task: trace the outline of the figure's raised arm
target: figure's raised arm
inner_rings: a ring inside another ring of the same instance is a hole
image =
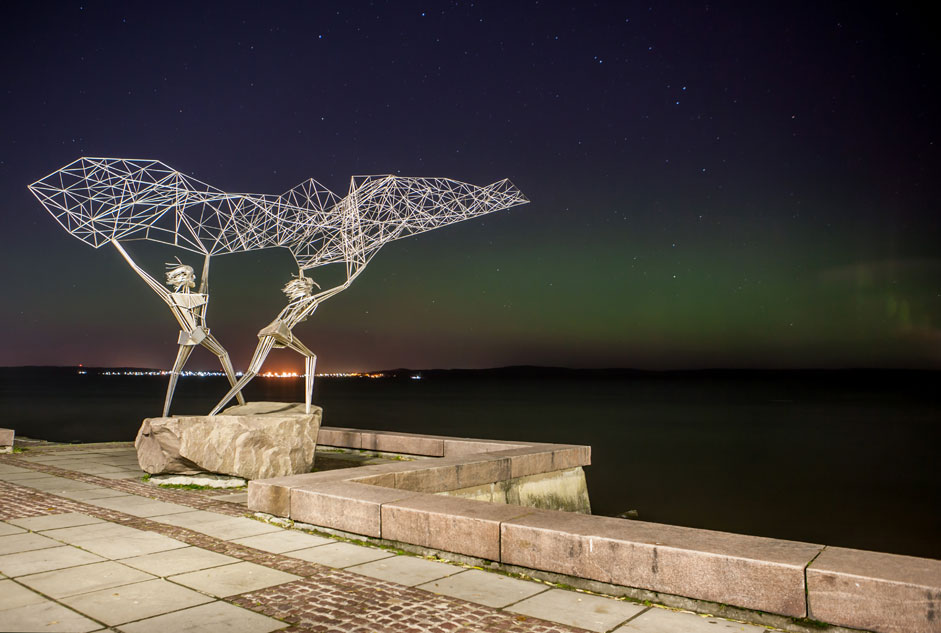
[[[170,297],[170,293],[166,288],[139,266],[130,256],[120,243],[116,240],[112,238],[111,242],[118,251],[136,273],[167,303],[172,305],[172,301]]]
[[[199,289],[199,293],[208,295],[209,289],[209,271],[210,261],[211,255],[207,254],[205,256],[204,262]]]

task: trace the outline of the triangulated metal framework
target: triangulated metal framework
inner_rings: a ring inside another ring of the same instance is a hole
[[[341,198],[311,178],[281,195],[226,193],[179,172],[156,160],[83,157],[30,185],[31,192],[70,234],[96,248],[111,243],[128,263],[170,307],[181,328],[180,347],[165,400],[164,416],[168,414],[177,378],[194,345],[203,345],[217,355],[233,387],[210,413],[215,414],[234,396],[242,402],[241,390],[259,371],[272,347],[289,347],[306,357],[305,401],[309,411],[316,358],[293,334],[293,327],[310,316],[323,301],[347,288],[383,245],[391,241],[529,202],[527,198],[507,179],[483,187],[445,178],[418,178],[389,175],[352,177],[348,194]],[[227,352],[206,327],[209,258],[216,255],[257,250],[274,247],[288,248],[298,265],[298,277],[283,288],[290,301],[274,320],[258,333],[259,342],[248,369],[236,383]],[[154,241],[201,254],[205,259],[199,293],[188,291],[195,283],[191,267],[175,267],[166,277],[175,292],[169,292],[135,263],[120,243],[134,240]],[[322,290],[304,273],[321,265],[345,263],[345,282]]]

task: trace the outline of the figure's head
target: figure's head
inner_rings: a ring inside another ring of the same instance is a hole
[[[166,281],[167,285],[173,287],[175,292],[179,292],[184,289],[190,289],[195,287],[195,277],[194,270],[191,266],[182,264],[177,259],[177,263],[167,263]]]
[[[292,279],[282,288],[282,292],[292,301],[294,301],[308,297],[312,294],[313,286],[320,287],[311,279],[302,275]]]

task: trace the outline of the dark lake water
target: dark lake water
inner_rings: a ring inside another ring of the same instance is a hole
[[[644,520],[941,559],[941,471],[938,467],[941,411],[937,372],[864,372],[700,373],[638,377],[526,378],[466,377],[407,379],[318,378],[313,399],[324,408],[325,425],[500,439],[591,444],[593,465],[586,469],[593,512],[609,516],[634,508]],[[161,414],[165,378],[96,376],[60,370],[0,369],[0,426],[15,428],[18,435],[61,441],[133,440],[142,418]],[[206,413],[227,387],[223,378],[183,378],[178,387],[174,413]],[[248,400],[302,401],[302,380],[256,379],[247,389]]]

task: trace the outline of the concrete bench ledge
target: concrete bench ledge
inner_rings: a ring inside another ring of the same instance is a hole
[[[531,514],[535,509],[525,507],[474,501],[451,497],[423,494],[384,504],[381,509],[381,532],[383,538],[495,561],[501,561],[501,526],[508,521]]]
[[[384,452],[400,453],[433,457],[459,456],[468,454],[490,452],[512,448],[522,448],[529,445],[525,443],[484,440],[382,431],[365,431],[356,429],[337,427],[321,427],[319,441],[320,445]]]
[[[375,525],[366,526],[365,515],[319,514],[330,504],[341,504],[340,497],[331,503],[324,499],[316,500],[321,493],[326,497],[327,484],[346,482],[352,486],[345,489],[352,496],[358,489],[364,501],[375,498],[385,501],[387,497],[377,497],[363,486],[382,487],[428,494],[451,491],[533,475],[562,471],[590,464],[590,450],[589,446],[510,442],[375,431],[358,431],[353,429],[322,427],[318,441],[321,446],[356,448],[366,445],[385,447],[365,450],[385,450],[394,445],[399,453],[426,456],[430,453],[453,454],[432,460],[409,461],[303,474],[253,481],[249,483],[248,502],[250,509],[307,522],[309,513],[317,524],[367,535],[376,535],[381,518],[377,504],[373,512]],[[394,436],[389,442],[384,439],[385,435]],[[352,497],[347,495],[347,503],[353,504]],[[359,530],[344,526],[357,525]]]
[[[809,616],[814,619],[866,630],[925,633],[941,631],[941,561],[936,560],[834,547],[828,547],[807,569]]]
[[[455,553],[540,571],[792,617],[808,617],[835,625],[882,632],[941,632],[941,561],[853,550],[799,542],[487,502],[435,494],[485,484],[581,467],[590,463],[590,446],[492,441],[322,427],[321,445],[429,456],[437,459],[398,462],[249,482],[248,508],[341,531]]]
[[[379,538],[383,537],[381,510],[383,505],[409,499],[418,496],[432,496],[419,493],[372,485],[343,481],[335,481],[293,488],[290,494],[290,517],[295,520],[353,533]]]
[[[610,583],[796,617],[806,616],[804,569],[824,547],[819,545],[613,518],[540,510],[535,510],[524,516],[506,521],[501,526],[501,562]]]

